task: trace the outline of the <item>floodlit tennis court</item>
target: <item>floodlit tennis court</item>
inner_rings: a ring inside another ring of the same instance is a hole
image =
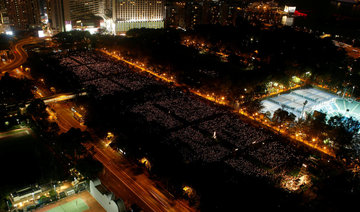
[[[262,103],[264,107],[262,111],[264,113],[268,111],[272,115],[277,109],[282,108],[287,111],[294,114],[297,118],[301,117],[305,113],[311,113],[315,110],[327,113],[330,109],[327,105],[335,101],[344,100],[342,101],[347,101],[339,96],[325,91],[317,88],[306,88],[304,89],[297,89],[285,94],[280,94],[274,97],[268,98],[263,100]],[[339,113],[343,112],[340,109]]]
[[[53,208],[47,211],[50,212],[81,212],[89,209],[88,205],[80,198],[73,200],[57,207]]]

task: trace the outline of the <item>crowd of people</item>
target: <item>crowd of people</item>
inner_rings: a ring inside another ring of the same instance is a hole
[[[264,168],[276,168],[280,172],[282,168],[300,164],[300,160],[304,159],[301,153],[291,146],[283,144],[273,133],[253,126],[239,119],[238,115],[234,114],[230,111],[174,86],[171,86],[138,71],[119,61],[115,61],[107,56],[100,53],[77,53],[69,57],[59,58],[60,63],[68,68],[86,88],[92,86],[97,90],[98,96],[112,95],[118,92],[135,92],[141,89],[146,90],[143,92],[142,100],[131,108],[130,112],[143,116],[148,123],[155,123],[166,129],[164,142],[177,148],[184,160],[211,163],[216,162],[221,163],[245,175],[257,177],[270,176]],[[160,89],[152,90],[146,86],[157,84]]]
[[[192,95],[178,92],[176,96],[168,97],[170,98],[165,98],[161,101],[158,102],[159,105],[167,109],[183,119],[185,119],[190,122],[196,120],[207,117],[220,112],[216,107],[208,107],[208,104],[199,100],[200,99],[192,98]]]
[[[214,119],[203,122],[199,125],[200,129],[206,130],[210,133],[216,131],[218,138],[226,142],[228,142],[234,145],[239,149],[244,149],[250,146],[264,141],[272,137],[272,134],[256,128],[240,120],[238,116],[233,114],[227,114],[222,116],[221,116]]]
[[[261,177],[261,178],[266,177],[271,177],[271,175],[265,170],[261,168],[260,168],[249,161],[241,157],[236,157],[238,158],[232,158],[228,160],[225,161],[225,165],[226,164],[233,168],[238,172],[246,176],[250,176]]]
[[[160,83],[159,81],[138,74],[127,65],[122,62],[109,59],[109,56],[105,55],[86,52],[76,52],[69,55],[63,56],[60,54],[54,56],[54,58],[58,59],[60,65],[66,67],[68,71],[72,72],[76,77],[81,85],[87,88],[91,86],[96,88],[97,96],[100,97],[113,94],[127,90],[135,91],[142,89],[147,86]]]
[[[75,66],[70,68],[72,71],[81,82],[85,82],[91,80],[100,78],[100,75],[95,72],[92,71],[85,66]]]
[[[262,143],[260,147],[255,150],[249,152],[249,155],[253,156],[255,158],[263,164],[271,168],[275,168],[285,166],[290,163],[295,164],[301,164],[301,159],[303,159],[291,146],[287,146],[280,142],[275,140],[270,140],[270,141]]]
[[[54,57],[58,59],[59,59],[59,64],[62,66],[70,67],[71,66],[75,66],[79,65],[79,64],[69,57]]]
[[[127,90],[125,89],[116,83],[106,78],[99,78],[93,80],[84,82],[83,85],[86,87],[93,87],[95,88],[97,92],[97,96],[100,97],[109,95],[113,95],[119,92],[123,92]]]
[[[167,129],[170,129],[181,125],[181,123],[174,118],[168,113],[164,112],[149,102],[147,102],[147,103],[135,106],[131,111],[134,113],[140,114],[145,117],[146,121],[150,122],[154,122],[158,124],[159,124]]]

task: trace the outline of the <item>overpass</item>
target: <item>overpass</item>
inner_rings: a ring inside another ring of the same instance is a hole
[[[54,103],[68,100],[72,99],[78,96],[85,96],[88,94],[85,92],[83,92],[81,93],[76,94],[72,93],[65,93],[57,94],[50,96],[38,98],[39,99],[43,100],[45,104],[46,105],[50,103]],[[7,105],[6,108],[8,109],[14,107],[18,108],[19,106],[18,104],[15,104],[11,105]],[[29,101],[25,103],[25,107],[28,107],[31,102],[32,101]]]
[[[88,94],[85,92],[80,93],[76,94],[72,93],[66,93],[58,94],[50,96],[39,98],[43,100],[45,104],[54,103],[64,101],[75,98],[77,96],[85,96]]]

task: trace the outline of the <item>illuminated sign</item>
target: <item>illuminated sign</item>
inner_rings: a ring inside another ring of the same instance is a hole
[[[290,13],[294,13],[296,9],[296,6],[288,6],[286,5],[284,9],[284,12]]]
[[[72,30],[72,26],[71,21],[65,21],[65,31],[71,31]]]

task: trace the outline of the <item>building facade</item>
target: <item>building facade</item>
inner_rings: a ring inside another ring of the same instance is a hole
[[[112,12],[114,24],[115,31],[117,34],[125,32],[133,28],[143,28],[141,27],[150,28],[164,28],[164,23],[165,7],[164,0],[113,0],[112,7]]]
[[[5,14],[11,27],[12,27],[19,30],[27,30],[31,28],[39,27],[41,22],[40,11],[39,1],[37,0],[4,0],[3,3],[4,11],[1,13]],[[2,18],[3,18],[4,21],[4,15]]]
[[[89,16],[96,15],[100,15],[104,14],[105,10],[105,0],[62,0],[65,1],[65,5],[68,6],[69,13],[71,21],[72,20],[79,20],[88,18]]]
[[[210,24],[231,25],[235,25],[236,17],[237,19],[239,9],[244,5],[244,2],[232,0],[199,0],[197,1],[193,0],[189,1],[181,0],[176,1],[172,1],[167,3],[166,8],[166,27],[171,27],[187,29],[191,29],[200,24]]]
[[[114,194],[101,184],[101,180],[97,179],[93,181],[91,179],[89,187],[90,193],[104,209],[108,212],[125,212],[126,210],[124,203],[121,199],[116,199]]]
[[[100,28],[100,19],[106,19],[106,12],[111,10],[107,8],[107,6],[111,7],[111,0],[49,0],[48,12],[49,20],[51,28],[56,32],[66,31],[70,31],[76,28],[86,28],[90,26],[93,28]]]
[[[60,32],[65,31],[65,13],[64,9],[63,0],[48,0],[47,10],[50,28],[55,32]]]

